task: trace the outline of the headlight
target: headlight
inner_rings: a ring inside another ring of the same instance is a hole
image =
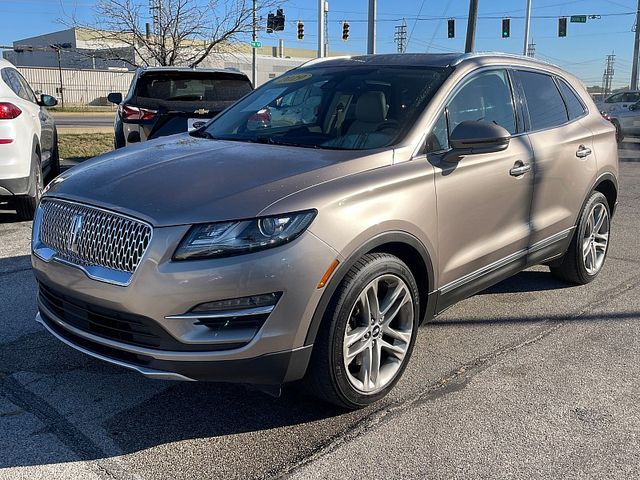
[[[181,260],[224,257],[253,252],[282,245],[295,239],[308,227],[316,215],[317,211],[306,211],[288,214],[245,220],[196,225],[192,227],[181,242],[173,256],[173,260]]]

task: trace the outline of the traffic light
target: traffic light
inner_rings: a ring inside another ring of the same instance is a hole
[[[297,24],[297,36],[298,40],[303,40],[304,36],[304,23],[300,21]]]
[[[345,21],[342,25],[343,26],[342,39],[343,41],[347,41],[349,37],[349,23]]]
[[[567,18],[565,17],[561,17],[560,19],[559,17],[558,28],[558,36],[561,37],[566,37],[567,35]]]
[[[510,36],[510,18],[503,18],[502,21],[502,38],[509,38]]]
[[[450,39],[455,37],[455,19],[449,19],[448,22],[448,38]]]
[[[270,13],[267,16],[267,27],[266,29],[267,33],[272,33],[275,31],[283,31],[285,28],[285,17],[282,9],[277,9],[276,14]]]

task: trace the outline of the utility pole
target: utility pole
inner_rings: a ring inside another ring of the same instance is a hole
[[[375,54],[376,48],[376,27],[377,5],[377,0],[369,0],[368,11],[368,33],[367,54]]]
[[[607,96],[611,92],[613,76],[614,76],[614,71],[615,55],[611,54],[607,55],[606,60],[605,69],[603,75],[603,84],[602,88],[603,92],[603,96]]]
[[[634,28],[635,30],[635,34],[634,49],[632,67],[631,82],[630,86],[631,90],[638,90],[638,64],[640,52],[640,0],[638,0],[636,15],[636,20]]]
[[[325,35],[325,0],[319,0],[318,3],[318,56],[320,59],[326,56],[325,46],[326,48]]]
[[[407,31],[407,26],[406,21],[404,18],[402,24],[396,26],[395,29],[396,29],[394,39],[397,45],[397,53],[405,53],[406,49]]]
[[[529,43],[528,46],[526,56],[533,58],[535,57],[536,45],[536,43]]]
[[[528,54],[529,44],[530,26],[531,10],[531,6],[532,0],[527,0],[526,15],[525,21],[524,42],[523,51],[523,55],[532,56]]]
[[[255,42],[257,41],[257,0],[253,0],[252,13],[252,41]],[[252,46],[252,82],[255,89],[257,86],[257,71],[258,73],[257,64],[257,48]]]
[[[477,20],[478,12],[478,0],[470,0],[468,22],[466,36],[466,40],[465,53],[472,53],[475,49],[475,37]]]

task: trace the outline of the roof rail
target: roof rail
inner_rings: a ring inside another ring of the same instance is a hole
[[[319,64],[330,60],[341,59],[348,59],[353,57],[349,55],[343,55],[345,56],[323,57],[317,58],[309,60],[305,62],[297,67],[296,68],[304,67]]]
[[[558,66],[552,63],[542,60],[527,56],[515,54],[498,52],[486,51],[488,52],[479,52],[465,53],[461,55],[452,62],[451,66],[455,66],[463,62],[463,61],[475,58],[490,57],[498,57],[515,59],[520,60],[525,60],[540,64],[553,66],[558,68]]]

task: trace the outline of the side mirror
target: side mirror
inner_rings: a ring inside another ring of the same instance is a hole
[[[44,94],[43,94],[41,95],[40,96],[39,105],[41,106],[48,107],[52,107],[57,106],[58,102],[56,98],[52,96]]]
[[[484,121],[463,121],[455,127],[450,136],[449,142],[451,147],[459,153],[466,153],[470,154],[479,153],[487,153],[496,152],[504,150],[508,147],[511,136],[507,130],[497,124]]]
[[[141,137],[139,132],[134,130],[134,131],[129,132],[128,136],[127,137],[127,142],[130,143],[137,143],[141,141]]]
[[[113,92],[108,94],[107,99],[108,101],[117,105],[118,105],[122,102],[123,98],[122,93],[118,92]]]
[[[634,111],[638,109],[638,105],[636,104],[632,104],[627,108],[631,111]]]

